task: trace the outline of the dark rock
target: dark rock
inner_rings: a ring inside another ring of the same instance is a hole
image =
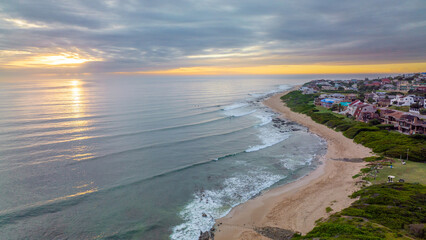
[[[200,231],[200,233],[199,240],[208,240],[212,239],[210,237],[210,232],[208,231],[204,232]]]
[[[255,228],[254,230],[258,233],[264,236],[274,240],[288,240],[292,238],[295,233],[292,231],[275,227],[262,227],[260,228]]]
[[[206,213],[202,213],[202,217],[207,217],[207,214]]]

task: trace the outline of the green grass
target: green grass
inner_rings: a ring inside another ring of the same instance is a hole
[[[325,209],[327,213],[332,212],[334,210],[330,207],[328,207]]]
[[[426,184],[426,165],[423,163],[408,161],[407,160],[406,165],[402,165],[402,163],[397,159],[392,166],[392,170],[389,166],[379,170],[375,181],[373,178],[369,178],[370,181],[375,184],[387,182],[387,176],[390,175],[396,176],[395,177],[394,181],[398,181],[399,179],[403,179],[407,182]]]
[[[319,111],[316,113],[330,113],[339,118],[344,118],[344,116],[340,114],[334,112],[327,108],[320,106],[315,106],[315,108]]]
[[[392,106],[388,107],[388,108],[400,111],[409,112],[410,107],[408,106]]]
[[[422,239],[423,237],[411,229],[416,224],[424,224],[426,217],[426,186],[420,184],[402,183],[395,183],[391,184],[379,184],[366,187],[354,193],[351,197],[359,199],[350,206],[338,213],[333,214],[330,218],[325,221],[318,221],[317,225],[314,229],[304,236],[296,235],[293,240],[318,238],[319,239],[368,239],[372,240],[381,239]]]
[[[331,113],[331,111],[327,108],[320,106],[316,106],[316,108],[318,111],[318,113]]]

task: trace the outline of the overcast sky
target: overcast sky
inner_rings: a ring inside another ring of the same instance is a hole
[[[346,1],[338,0],[256,1],[216,0],[149,0],[145,1],[85,0],[62,1],[56,0],[14,0],[0,2],[0,71],[37,71],[44,66],[33,63],[38,59],[48,65],[63,69],[59,58],[58,65],[48,63],[51,59],[44,56],[60,56],[75,59],[78,66],[69,71],[90,72],[122,72],[149,71],[188,67],[214,66],[219,67],[241,67],[265,65],[308,64],[369,64],[426,62],[426,0],[393,1],[389,0]]]

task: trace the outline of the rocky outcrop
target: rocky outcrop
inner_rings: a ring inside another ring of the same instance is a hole
[[[273,126],[280,129],[280,132],[284,132],[295,131],[299,131],[303,129],[303,127],[294,122],[285,120],[280,118],[274,118],[273,120],[272,118]]]
[[[258,233],[268,238],[275,240],[288,240],[292,238],[295,233],[295,232],[288,230],[275,227],[262,227],[258,228],[253,229]]]
[[[200,231],[200,233],[199,240],[214,240],[214,233],[215,229],[214,227],[209,230],[211,231],[206,231],[204,232]]]

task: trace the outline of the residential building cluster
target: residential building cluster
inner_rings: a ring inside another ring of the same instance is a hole
[[[426,101],[425,97],[426,93],[426,73],[417,73],[385,78],[359,80],[355,79],[349,80],[315,80],[308,83],[299,89],[304,94],[312,94],[317,93],[318,97],[313,101],[315,105],[324,107],[336,112],[353,118],[358,121],[369,122],[374,119],[382,124],[387,124],[389,130],[395,130],[407,134],[426,134]]]

